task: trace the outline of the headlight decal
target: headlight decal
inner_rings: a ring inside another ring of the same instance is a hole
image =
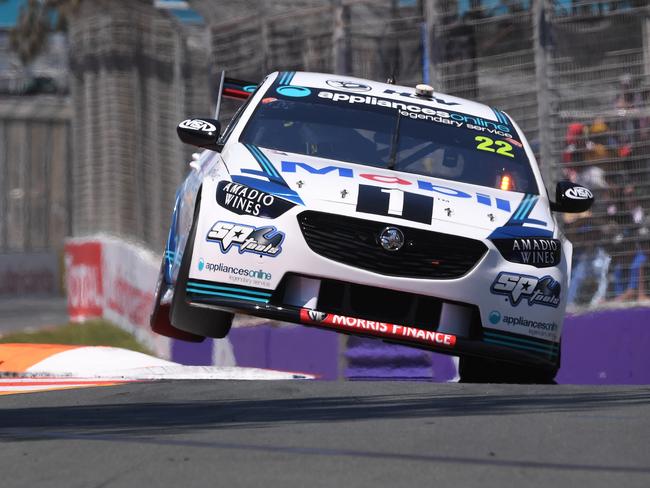
[[[227,181],[220,181],[217,187],[216,196],[216,200],[219,205],[228,210],[239,215],[248,215],[273,219],[281,215],[290,209],[295,206],[295,204],[282,199],[275,195],[245,185]]]
[[[511,262],[530,265],[541,268],[557,266],[561,260],[561,241],[557,239],[546,238],[542,237],[523,237],[519,238],[507,238],[491,239],[503,257],[505,259]]]

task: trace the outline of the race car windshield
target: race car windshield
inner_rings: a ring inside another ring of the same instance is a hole
[[[538,190],[530,164],[516,132],[504,117],[501,122],[420,105],[409,100],[403,102],[371,96],[298,87],[292,90],[273,85],[256,108],[240,138],[241,142],[276,150],[337,160],[513,191],[537,194]]]

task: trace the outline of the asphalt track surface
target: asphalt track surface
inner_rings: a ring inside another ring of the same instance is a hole
[[[3,488],[24,487],[326,487],[389,486],[520,487],[529,486],[650,487],[650,387],[604,387],[441,384],[406,382],[348,382],[274,381],[242,382],[198,381],[165,381],[0,397],[0,484]]]

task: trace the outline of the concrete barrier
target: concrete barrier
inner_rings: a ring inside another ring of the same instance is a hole
[[[66,286],[68,293],[68,311],[71,320],[79,322],[94,318],[103,317],[136,336],[138,340],[161,358],[170,358],[170,339],[151,332],[148,321],[153,301],[153,294],[159,270],[160,258],[153,253],[136,244],[112,237],[99,235],[85,238],[72,238],[65,241]]]
[[[61,273],[58,253],[53,252],[40,252],[36,253],[16,253],[0,254],[0,297],[15,297],[48,296],[61,294]]]

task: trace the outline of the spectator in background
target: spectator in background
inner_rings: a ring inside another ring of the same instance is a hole
[[[612,143],[609,128],[603,119],[596,119],[591,126],[576,122],[568,125],[566,135],[566,146],[563,155],[565,166],[565,178],[591,189],[594,194],[595,202],[591,210],[578,215],[564,214],[565,228],[575,245],[574,249],[572,281],[569,291],[569,302],[576,304],[597,305],[605,300],[609,283],[608,279],[611,261],[611,242],[604,237],[603,230],[613,225],[607,213],[607,204],[609,200],[610,183],[605,169],[610,160]]]
[[[584,160],[584,156],[586,148],[587,138],[587,130],[584,124],[577,122],[568,125],[565,138],[566,145],[563,154],[563,162],[570,168],[572,167],[571,163],[578,163]]]
[[[619,77],[619,92],[616,97],[615,102],[615,106],[617,109],[626,110],[635,108],[639,108],[642,104],[642,98],[640,93],[633,85],[633,79],[630,73],[625,73]]]
[[[603,170],[597,165],[591,165],[572,172],[572,181],[590,188],[595,195],[595,203],[589,211],[578,214],[564,214],[565,230],[574,244],[573,267],[571,284],[569,289],[568,302],[574,304],[583,304],[594,306],[604,301],[608,287],[608,279],[611,257],[607,241],[603,240],[603,229],[609,224],[606,211],[608,186]]]
[[[587,159],[592,161],[609,158],[610,154],[610,149],[616,145],[616,142],[611,135],[610,130],[604,119],[599,117],[595,119],[590,128],[589,133],[589,141],[587,145],[588,152],[587,155]]]
[[[618,232],[615,239],[619,247],[613,267],[612,283],[614,288],[615,301],[625,301],[648,300],[646,281],[648,277],[648,231],[647,222],[644,210],[638,198],[637,192],[634,186],[630,184],[625,186],[617,203],[619,207],[614,210],[618,224]]]
[[[619,81],[618,92],[615,98],[614,105],[618,112],[620,118],[615,128],[617,133],[627,141],[634,141],[636,136],[642,125],[641,116],[639,110],[643,105],[643,98],[640,89],[637,89],[634,85],[632,76],[628,73],[620,76]]]

